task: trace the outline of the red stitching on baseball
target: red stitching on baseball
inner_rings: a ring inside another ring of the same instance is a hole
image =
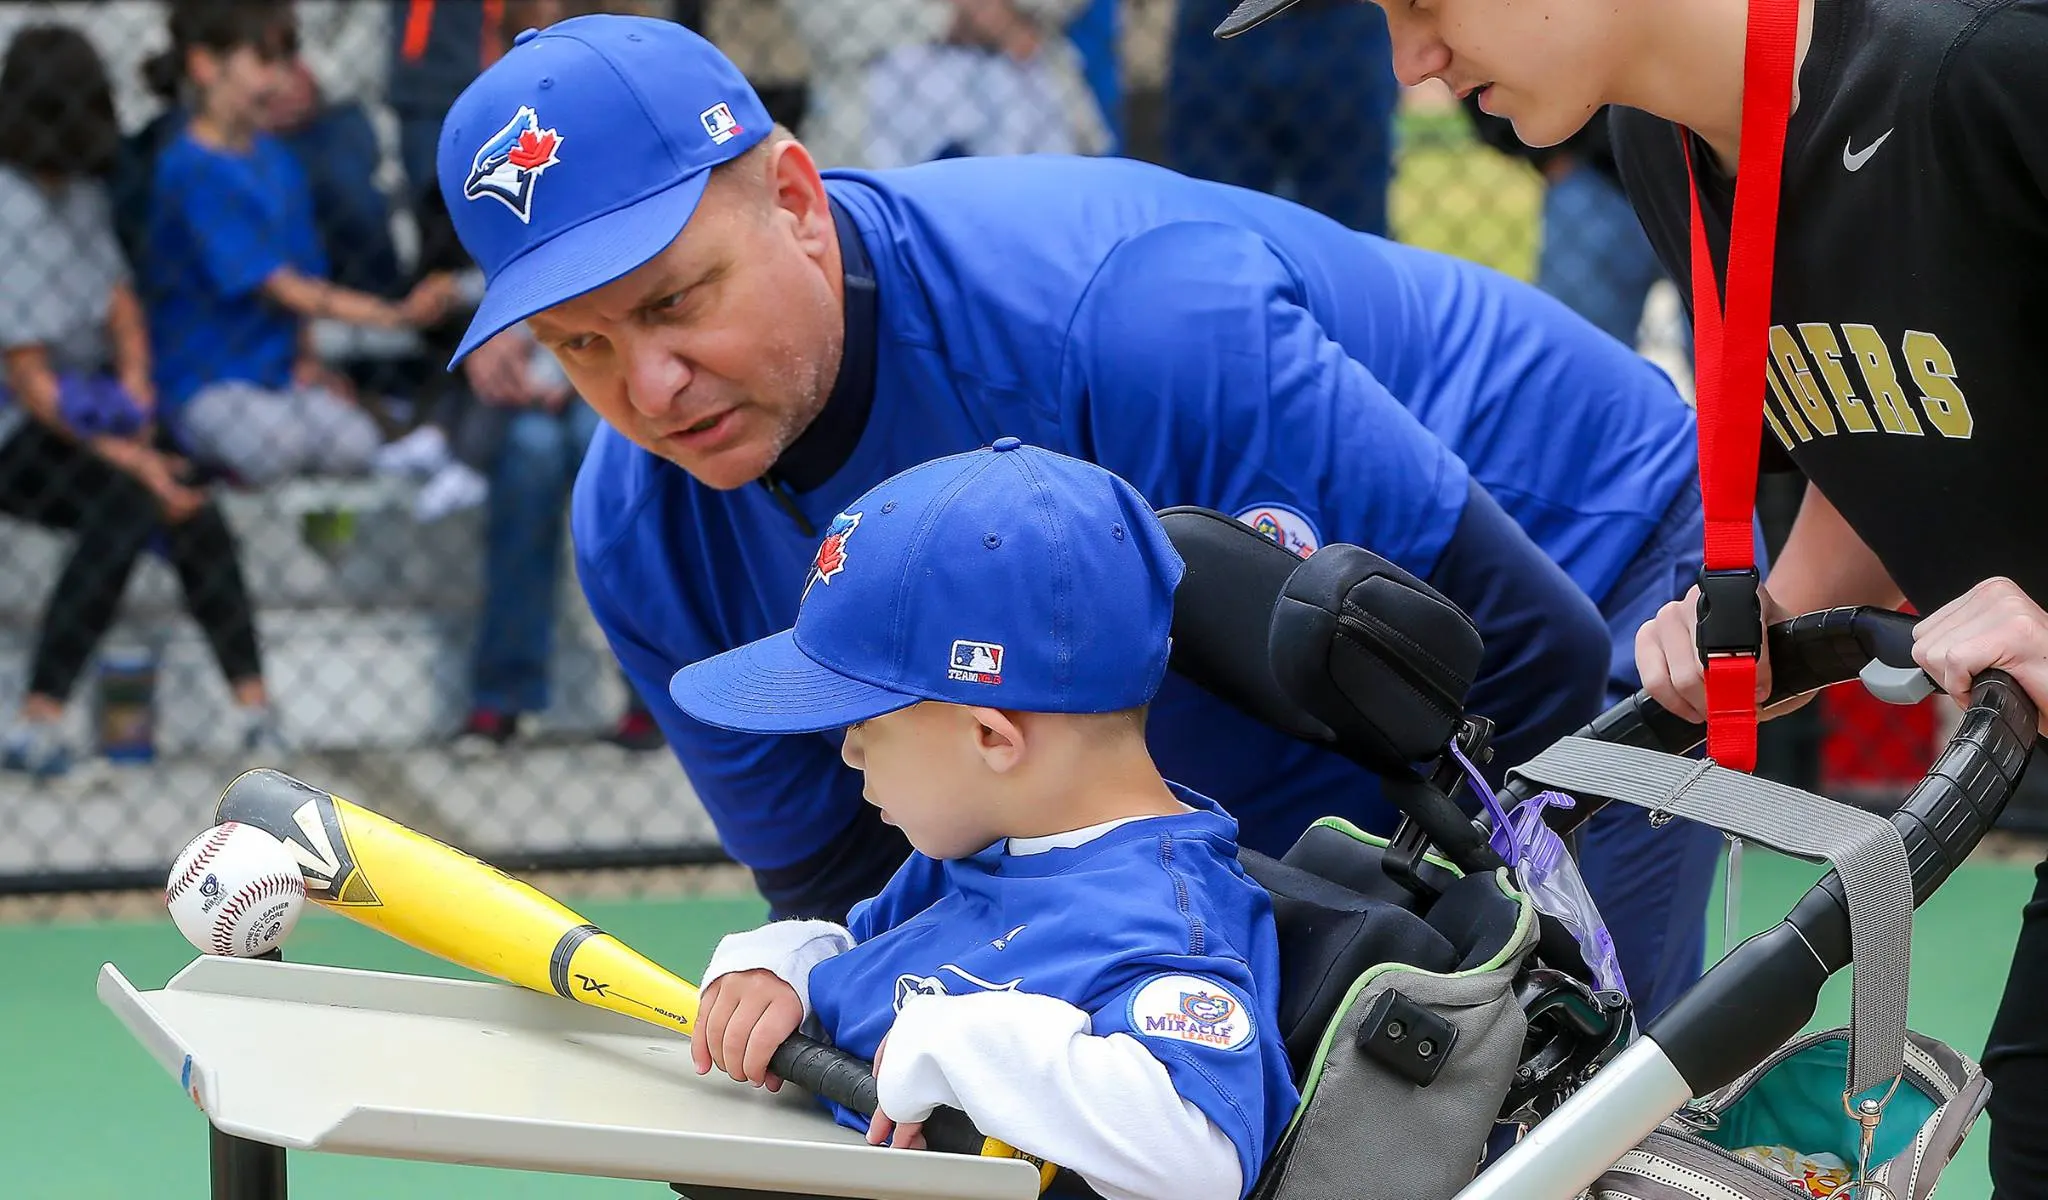
[[[269,897],[296,892],[303,894],[303,878],[296,876],[269,875],[246,884],[226,901],[215,915],[211,939],[215,954],[232,955],[234,948],[234,923],[247,907]]]
[[[215,827],[187,867],[184,873],[166,892],[166,904],[175,899],[184,889],[197,879],[205,866],[235,832],[236,824],[229,822]]]

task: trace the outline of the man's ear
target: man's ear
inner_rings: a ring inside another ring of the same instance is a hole
[[[767,180],[775,207],[793,219],[797,239],[812,256],[821,258],[835,235],[828,194],[817,166],[805,147],[794,139],[783,139],[770,147]]]
[[[978,750],[991,770],[1001,774],[1013,771],[1022,763],[1026,748],[1024,726],[1011,714],[996,708],[970,707],[966,715],[974,722]]]

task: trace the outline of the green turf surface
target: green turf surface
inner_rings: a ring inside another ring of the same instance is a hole
[[[0,1154],[8,1200],[201,1200],[208,1195],[205,1124],[173,1080],[150,1060],[94,995],[94,979],[101,964],[112,960],[139,988],[158,988],[193,955],[167,921],[146,923],[0,926],[0,958],[10,964],[13,983],[0,994],[0,1028],[6,1029],[11,1083],[0,1098]],[[1911,1014],[1914,1027],[1974,1055],[1981,1047],[2003,979],[2021,905],[2031,890],[2031,872],[2021,865],[1982,864],[1962,871],[1918,913]],[[502,1200],[655,1200],[670,1193],[661,1185],[296,1153],[288,1160],[296,1200],[424,1196]],[[581,904],[566,898],[595,921],[684,976],[694,975],[720,934],[761,920],[765,908],[758,901],[721,899]],[[299,961],[428,974],[467,974],[350,922],[309,911],[286,950]],[[1820,869],[1753,850],[1745,857],[1741,930],[1751,933],[1781,918]],[[1985,1125],[1981,1124],[1942,1186],[1942,1195],[1968,1197],[1989,1194],[1984,1165]],[[1847,1017],[1847,976],[1830,986],[1814,1024],[1836,1024]]]

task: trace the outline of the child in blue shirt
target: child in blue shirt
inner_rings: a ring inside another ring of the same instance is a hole
[[[865,795],[916,849],[881,893],[853,908],[847,924],[787,920],[723,939],[707,968],[693,1050],[696,1068],[775,1088],[766,1066],[777,1045],[802,1026],[875,1064],[879,1106],[873,1122],[832,1105],[835,1116],[879,1145],[920,1146],[920,1125],[938,1105],[962,1110],[983,1133],[1072,1171],[1105,1197],[1237,1200],[1249,1190],[1299,1101],[1277,1023],[1278,949],[1270,898],[1238,865],[1235,822],[1210,799],[1161,778],[1144,741],[1144,712],[1166,672],[1173,593],[1185,568],[1148,505],[1126,482],[1100,467],[1003,438],[986,449],[926,462],[871,489],[832,522],[812,563],[794,629],[684,667],[671,680],[671,697],[697,720],[771,736],[844,728],[843,758],[865,777]]]
[[[269,100],[296,48],[288,5],[177,0],[169,16],[170,48],[147,65],[150,85],[167,99],[183,102],[190,117],[155,159],[142,264],[160,410],[166,425],[195,461],[257,485],[303,472],[350,474],[366,470],[382,436],[373,418],[349,400],[312,353],[310,320],[318,318],[385,328],[419,328],[438,320],[455,296],[451,277],[431,275],[399,303],[333,284],[314,220],[310,183],[288,148],[263,130]]]

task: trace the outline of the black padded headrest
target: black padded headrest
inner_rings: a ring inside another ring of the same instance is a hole
[[[1333,729],[1349,757],[1385,774],[1396,774],[1439,755],[1460,729],[1466,697],[1480,667],[1483,640],[1469,617],[1426,583],[1369,550],[1346,544],[1323,546],[1291,573],[1275,609],[1267,646],[1273,674],[1282,691]]]
[[[1274,611],[1291,575],[1304,560],[1238,521],[1212,509],[1177,507],[1161,510],[1158,516],[1187,569],[1174,597],[1170,668],[1258,721],[1313,743],[1329,744],[1333,731],[1291,701],[1273,676],[1268,646]]]
[[[1223,513],[1197,506],[1162,509],[1159,517],[1188,568],[1175,599],[1172,666],[1179,673],[1262,722],[1309,741],[1327,745],[1381,775],[1401,776],[1438,755],[1459,729],[1465,699],[1481,663],[1482,639],[1469,617],[1427,584],[1371,551],[1345,544],[1326,545],[1304,560]]]

